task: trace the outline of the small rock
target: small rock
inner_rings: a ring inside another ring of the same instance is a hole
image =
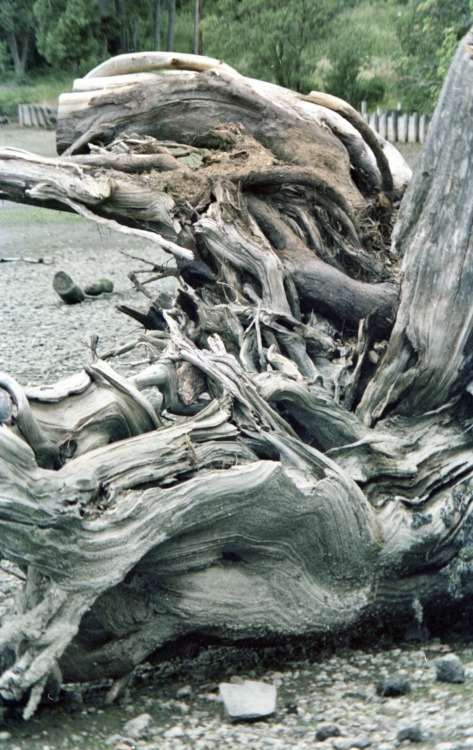
[[[363,750],[371,745],[371,741],[367,738],[347,737],[349,738],[337,738],[333,740],[332,745],[335,750],[350,750],[353,748],[357,748]]]
[[[336,750],[349,750],[352,746],[352,738],[335,738],[332,743],[332,747]]]
[[[423,742],[423,734],[421,728],[419,724],[415,724],[404,728],[398,731],[397,738],[400,742],[407,740],[413,742]]]
[[[123,733],[133,739],[139,739],[146,738],[150,735],[150,731],[153,724],[153,720],[150,714],[146,713],[143,713],[128,721],[123,728]]]
[[[376,685],[376,691],[379,696],[386,697],[398,697],[406,694],[411,691],[411,686],[409,681],[405,676],[397,675],[392,675],[385,678]]]
[[[191,685],[186,685],[177,690],[176,694],[176,698],[180,700],[181,699],[187,698],[191,696],[192,694],[192,689]]]
[[[134,740],[125,738],[121,735],[115,734],[107,738],[105,742],[106,746],[112,748],[112,750],[132,750],[135,746]],[[79,743],[82,739],[73,734],[70,739],[79,747],[80,747]]]
[[[170,728],[164,732],[164,737],[167,739],[174,739],[179,738],[184,736],[184,731],[182,727],[178,725],[175,726]]]
[[[11,738],[11,734],[7,731],[1,731],[0,734],[0,744],[2,744],[6,742]]]
[[[247,680],[240,684],[220,683],[219,690],[228,714],[233,720],[251,720],[268,717],[276,711],[276,702],[277,692],[275,686],[260,682]]]
[[[358,701],[367,701],[367,698],[368,699],[366,694],[358,691],[349,690],[345,692],[344,692],[342,696],[345,699],[349,698],[350,699]]]
[[[323,724],[317,728],[316,735],[315,734],[316,740],[321,742],[331,737],[340,737],[342,733],[340,729],[337,725],[333,724]]]
[[[463,683],[465,680],[465,670],[459,658],[454,654],[449,654],[440,658],[435,661],[436,671],[436,677],[438,681],[450,683]]]

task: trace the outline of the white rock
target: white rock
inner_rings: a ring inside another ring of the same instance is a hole
[[[130,720],[124,725],[123,730],[124,734],[133,739],[141,739],[147,737],[153,724],[153,719],[151,715],[147,713],[143,713]]]
[[[267,717],[273,714],[276,710],[277,691],[275,686],[269,684],[256,681],[245,681],[241,684],[223,683],[219,684],[219,690],[227,712],[230,717],[235,720],[249,720]]]

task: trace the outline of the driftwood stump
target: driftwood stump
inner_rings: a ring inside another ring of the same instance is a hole
[[[348,104],[324,95],[301,96],[269,84],[248,79],[213,60],[157,53],[112,59],[75,84],[75,92],[61,97],[57,133],[60,158],[47,159],[5,148],[0,153],[1,197],[77,212],[97,222],[150,238],[174,257],[172,267],[152,267],[150,275],[176,274],[181,284],[174,299],[152,298],[143,310],[124,309],[147,326],[135,344],[146,351],[150,364],[125,379],[93,345],[84,372],[54,385],[25,391],[10,376],[0,376],[4,421],[0,431],[0,550],[27,573],[21,601],[0,630],[3,671],[0,693],[7,701],[29,696],[24,716],[31,716],[48,681],[120,678],[160,646],[190,632],[236,640],[348,631],[371,617],[395,619],[441,601],[445,609],[471,594],[473,463],[472,401],[473,155],[471,140],[473,62],[466,49],[471,33],[458,50],[440,100],[419,168],[404,197],[391,243],[391,230],[409,173],[396,151],[376,138]]]

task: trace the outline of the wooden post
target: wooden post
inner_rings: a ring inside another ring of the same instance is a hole
[[[387,114],[388,113],[384,112],[379,116],[379,133],[382,137],[386,139],[387,137]]]
[[[379,108],[377,108],[374,114],[373,118],[373,122],[372,126],[375,131],[379,133],[379,116],[380,112]]]
[[[419,114],[418,112],[414,112],[411,118],[412,126],[411,130],[412,134],[412,142],[416,142],[415,143],[419,142]]]
[[[424,143],[427,131],[427,123],[425,114],[420,116],[419,127],[419,142]]]
[[[393,124],[393,120],[392,111],[391,111],[387,113],[387,133],[386,137],[388,141],[393,142],[394,138]]]
[[[406,143],[408,140],[408,116],[406,113],[402,113],[399,115],[398,138],[399,142]]]
[[[392,137],[393,142],[397,142],[398,140],[398,111],[393,111],[392,114],[392,119],[393,139]]]

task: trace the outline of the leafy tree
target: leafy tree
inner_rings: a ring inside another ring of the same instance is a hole
[[[363,77],[362,73],[369,68],[371,57],[363,54],[355,40],[353,44],[342,45],[330,61],[331,65],[328,71],[323,75],[324,88],[327,92],[344,99],[359,109],[362,101],[366,101],[369,107],[378,104],[383,100],[385,92],[385,86],[383,78],[379,76]]]
[[[98,29],[97,20],[99,16],[100,6],[99,0],[36,0],[33,7],[35,17],[38,25],[36,35],[38,48],[41,53],[52,66],[67,69],[75,72],[82,65],[88,67],[96,62],[100,55],[101,49],[101,35],[97,34]]]
[[[272,81],[295,90],[306,91],[312,87],[312,75],[317,57],[317,46],[321,44],[331,22],[348,5],[340,0],[287,0],[283,3],[277,0],[214,0],[206,12],[203,27],[206,38],[206,54],[225,58],[227,62],[237,65],[242,72]],[[244,50],[242,53],[242,40],[244,40]]]
[[[72,71],[85,70],[96,64],[98,60],[108,56],[140,49],[140,38],[144,29],[152,32],[155,3],[150,0],[83,0],[37,0],[34,4],[34,13],[37,23],[37,40],[39,50],[53,67],[65,68]],[[149,47],[148,39],[144,46]]]
[[[139,34],[138,49],[173,50],[187,52],[193,52],[194,46],[195,0],[142,0],[138,16],[138,24]]]
[[[3,40],[3,52],[2,57],[4,61],[5,43],[11,56],[15,73],[19,76],[23,75],[27,70],[33,39],[34,18],[32,11],[32,0],[0,0],[0,44]]]
[[[403,52],[398,65],[398,72],[400,76],[399,87],[405,108],[428,112],[432,111],[458,42],[468,29],[473,19],[473,3],[469,0],[411,0],[400,15],[398,23],[398,33]]]
[[[395,74],[395,62],[399,58],[400,47],[396,32],[396,24],[400,4],[388,1],[372,3],[365,0],[350,7],[331,23],[325,42],[318,51],[322,58],[318,68],[317,86],[348,101],[358,109],[364,99],[371,107],[384,103],[389,106]]]

